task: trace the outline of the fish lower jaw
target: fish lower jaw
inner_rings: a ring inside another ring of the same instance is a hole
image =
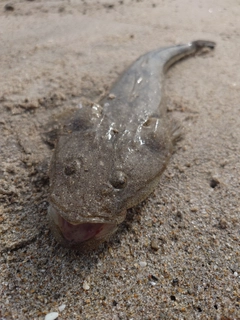
[[[63,246],[75,249],[83,250],[85,247],[89,247],[93,248],[96,247],[101,243],[109,238],[118,228],[118,224],[114,222],[113,223],[105,222],[85,222],[77,224],[73,224],[65,219],[58,213],[56,209],[50,206],[48,212],[50,223],[51,228],[56,238]]]

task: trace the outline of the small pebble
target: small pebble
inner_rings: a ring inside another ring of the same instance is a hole
[[[52,320],[57,319],[59,315],[58,312],[52,312],[48,313],[45,317],[45,320]]]
[[[115,99],[117,97],[113,94],[111,92],[108,96],[109,99]]]
[[[152,275],[150,276],[152,280],[157,281],[159,280],[156,276]]]
[[[218,177],[216,176],[212,176],[212,178],[210,182],[210,186],[213,188],[217,187],[220,183],[220,181]]]
[[[152,240],[151,243],[151,248],[156,251],[159,250],[159,246],[157,240]]]
[[[228,228],[226,227],[228,226],[226,221],[224,219],[220,219],[218,227],[220,227],[218,228],[223,230]]]
[[[60,310],[58,311],[62,312],[66,307],[66,306],[67,305],[63,304],[57,308]]]
[[[89,290],[90,288],[90,286],[86,280],[83,282],[83,289],[85,290]]]
[[[147,262],[145,261],[140,261],[139,264],[141,267],[146,267],[147,266]]]
[[[232,274],[236,277],[239,275],[237,274],[239,273],[235,272]]]

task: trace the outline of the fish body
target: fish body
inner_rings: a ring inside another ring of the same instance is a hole
[[[95,247],[116,231],[118,226],[125,218],[127,210],[141,202],[154,190],[166,166],[173,151],[174,143],[178,135],[177,131],[167,117],[166,106],[163,97],[163,82],[164,74],[170,66],[178,60],[205,47],[214,48],[215,43],[207,41],[195,41],[188,44],[157,49],[141,56],[126,70],[112,86],[107,96],[92,106],[80,106],[74,116],[66,122],[58,139],[50,166],[50,177],[49,214],[50,224],[57,239],[64,246],[82,250]]]

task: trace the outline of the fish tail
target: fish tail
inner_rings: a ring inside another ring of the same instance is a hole
[[[204,48],[214,49],[216,45],[216,43],[211,41],[203,40],[198,40],[187,44],[174,46],[169,48],[165,48],[167,49],[163,54],[163,58],[164,64],[163,62],[164,68],[164,72],[166,72],[173,64],[181,59],[185,58],[187,56],[195,53],[202,50]]]

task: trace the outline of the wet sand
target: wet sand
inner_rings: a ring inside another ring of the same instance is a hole
[[[0,319],[44,319],[49,312],[59,312],[59,319],[206,319],[227,320],[240,319],[240,202],[239,186],[240,180],[240,116],[239,29],[240,7],[237,0],[170,1],[158,0],[126,1],[23,1],[0,2],[0,135],[0,253]],[[85,101],[96,101],[127,66],[141,54],[158,47],[187,42],[198,39],[217,41],[217,48],[209,54],[191,57],[174,66],[166,76],[165,87],[169,116],[179,119],[185,134],[160,181],[156,190],[145,202],[129,212],[126,221],[110,242],[103,245],[97,250],[86,255],[63,248],[55,241],[49,229],[47,220],[48,168],[53,149],[41,139],[49,120]]]

